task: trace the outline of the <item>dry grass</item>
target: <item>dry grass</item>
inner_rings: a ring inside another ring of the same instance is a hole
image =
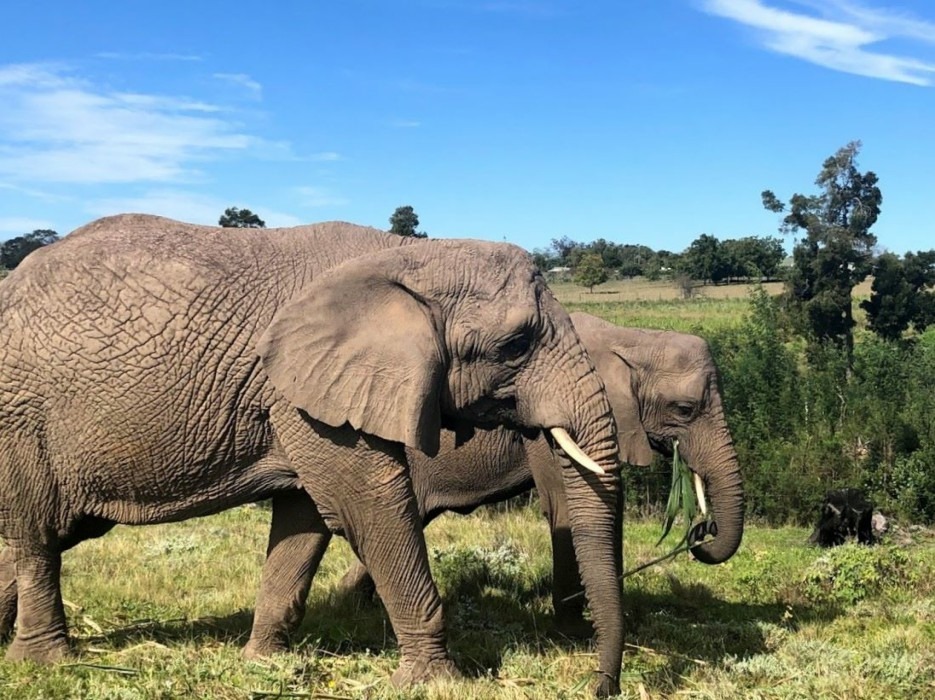
[[[549,592],[550,557],[546,525],[532,508],[444,517],[427,530],[435,574],[445,601],[452,653],[467,679],[399,692],[387,682],[399,658],[381,608],[359,609],[333,595],[334,585],[352,556],[344,540],[336,540],[324,560],[295,652],[261,663],[246,663],[238,655],[248,634],[269,512],[243,507],[209,518],[162,526],[123,528],[66,554],[64,580],[69,619],[81,655],[77,663],[44,668],[0,662],[0,698],[110,700],[205,698],[225,700],[270,698],[468,699],[587,698],[595,661],[590,643],[567,640],[551,632]],[[812,600],[803,582],[824,554],[805,546],[806,530],[749,527],[741,551],[726,565],[706,568],[684,556],[626,581],[627,648],[623,680],[624,698],[927,698],[935,691],[935,541],[921,541],[905,547],[906,559],[899,578],[856,604]],[[629,565],[654,557],[659,523],[630,523],[626,532],[626,554]]]
[[[564,304],[581,304],[619,302],[639,302],[682,301],[681,291],[674,282],[665,280],[653,281],[640,278],[625,280],[614,280],[595,287],[593,294],[586,289],[569,282],[557,282],[549,285],[560,302]],[[694,289],[694,295],[703,299],[718,300],[746,300],[756,285],[750,284],[708,285],[697,285]],[[856,287],[853,294],[855,300],[870,297],[872,279],[868,279]],[[783,282],[770,282],[762,285],[769,294],[778,296],[783,290]]]

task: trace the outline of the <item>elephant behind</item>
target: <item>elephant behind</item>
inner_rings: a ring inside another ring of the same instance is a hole
[[[571,317],[606,386],[616,419],[622,459],[634,465],[649,465],[651,448],[670,457],[672,440],[678,439],[680,455],[704,482],[717,528],[716,538],[693,548],[694,557],[709,564],[724,562],[738,549],[743,529],[743,494],[739,467],[723,412],[715,365],[706,342],[697,336],[680,333],[619,327],[588,314],[572,312]],[[583,612],[581,595],[565,600],[582,589],[578,565],[583,559],[575,553],[569,526],[568,502],[559,468],[545,436],[531,440],[510,429],[481,430],[473,440],[458,448],[453,435],[445,436],[439,456],[432,458],[411,451],[408,457],[421,518],[426,525],[445,511],[468,513],[483,504],[504,500],[536,486],[544,513],[550,525],[553,549],[553,602],[558,628],[568,631],[581,629]],[[346,574],[339,587],[367,598],[373,590],[364,565],[358,563]]]
[[[555,302],[527,253],[513,246],[472,241],[411,241],[349,224],[332,223],[288,229],[234,230],[190,225],[154,216],[124,215],[98,220],[28,257],[0,286],[0,534],[8,545],[0,557],[0,633],[17,628],[6,657],[50,662],[68,653],[67,633],[59,583],[62,552],[86,538],[104,535],[115,523],[144,524],[186,519],[273,496],[274,509],[267,564],[270,571],[295,559],[294,541],[304,538],[302,575],[309,583],[333,532],[342,533],[370,571],[390,617],[403,657],[393,679],[400,684],[455,672],[447,652],[441,602],[431,576],[404,449],[436,455],[443,427],[465,434],[475,427],[553,431],[586,470],[564,462],[573,539],[590,563],[581,570],[599,631],[600,694],[616,691],[623,637],[613,531],[620,495],[615,425],[602,384],[565,311]],[[289,625],[304,612],[305,601],[291,582],[264,577],[249,653],[262,655],[284,648]]]

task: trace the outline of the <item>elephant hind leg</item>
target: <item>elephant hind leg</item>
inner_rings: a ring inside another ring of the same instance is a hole
[[[0,553],[0,642],[5,642],[12,634],[17,615],[18,589],[16,575],[16,564],[12,548],[6,547]],[[91,516],[75,520],[71,528],[59,539],[58,552],[64,552],[87,539],[92,539],[103,535],[114,527],[115,523]]]
[[[258,658],[287,650],[291,639],[304,617],[311,582],[330,541],[331,533],[322,519],[315,505],[305,492],[296,490],[274,496],[272,500],[273,514],[266,560],[263,566],[260,589],[258,593],[251,636],[243,652],[245,658]]]
[[[13,550],[9,547],[5,547],[0,553],[0,642],[6,642],[12,633],[17,611],[17,589],[15,569],[15,560],[13,556]]]
[[[60,586],[61,564],[61,555],[57,550],[30,546],[12,546],[12,556],[15,562],[16,633],[6,653],[6,658],[12,661],[29,660],[40,663],[57,661],[69,654],[67,631]]]
[[[366,568],[360,561],[354,561],[337,585],[337,590],[340,595],[352,599],[357,603],[358,607],[362,607],[373,601],[376,591],[374,582]]]

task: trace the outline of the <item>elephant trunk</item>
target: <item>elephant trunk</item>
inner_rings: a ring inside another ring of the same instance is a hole
[[[518,382],[517,409],[523,423],[542,427],[561,464],[572,539],[597,638],[600,679],[596,694],[605,698],[618,693],[623,643],[623,618],[620,576],[622,572],[619,529],[622,499],[616,424],[604,384],[576,333],[558,335],[561,331],[554,329],[554,343],[540,355],[531,371],[525,372]],[[576,450],[561,447],[554,428],[566,433],[592,464],[575,461]],[[547,292],[542,299],[544,309],[558,318],[566,314]]]
[[[687,441],[686,460],[694,472],[703,478],[713,525],[709,531],[715,537],[690,549],[696,559],[707,564],[719,564],[730,558],[738,549],[743,535],[744,495],[737,457],[722,414],[718,410],[717,417],[718,428],[715,434],[720,436],[716,446],[709,450],[702,450],[700,454],[694,448],[695,439]]]
[[[598,697],[606,697],[619,694],[619,680],[623,647],[623,624],[621,587],[622,557],[619,514],[622,505],[620,476],[617,472],[600,475],[592,473],[579,473],[572,467],[563,469],[565,491],[573,544],[585,593],[591,612],[598,650],[598,671],[600,675],[597,690]]]
[[[622,484],[619,472],[618,447],[614,417],[601,380],[594,370],[587,355],[583,353],[582,362],[589,370],[582,373],[576,387],[582,409],[579,415],[589,417],[585,423],[572,426],[572,432],[583,451],[605,469],[603,474],[586,471],[560,453],[572,540],[596,636],[599,678],[596,692],[599,697],[608,697],[618,694],[623,648],[623,619],[621,581],[622,569]]]

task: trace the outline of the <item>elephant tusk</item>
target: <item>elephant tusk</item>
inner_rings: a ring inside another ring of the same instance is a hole
[[[566,455],[582,467],[594,473],[603,475],[607,472],[586,454],[574,441],[568,433],[568,432],[561,428],[551,428],[550,432],[558,445],[562,448]]]
[[[701,514],[704,518],[707,514],[707,505],[705,499],[704,484],[702,479],[699,474],[693,472],[693,479],[696,497],[699,504]]]

